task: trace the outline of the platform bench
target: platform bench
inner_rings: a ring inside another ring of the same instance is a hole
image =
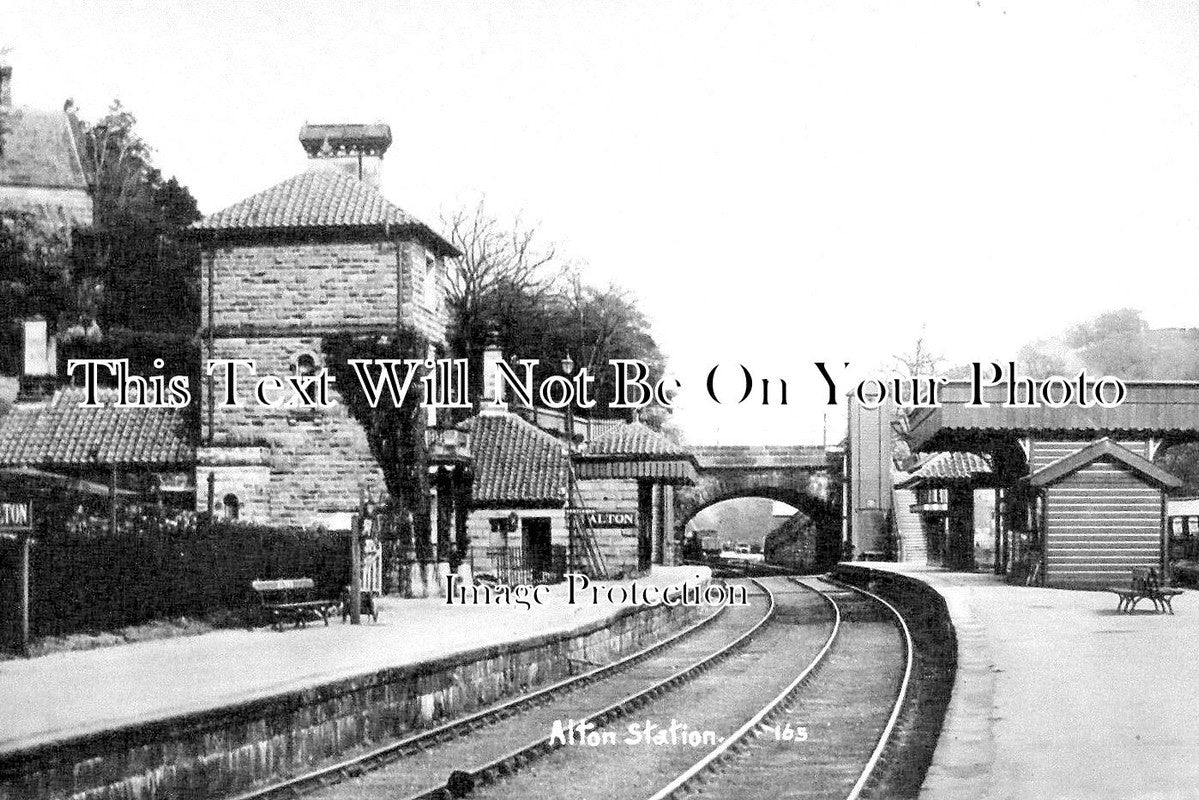
[[[1116,594],[1118,598],[1117,610],[1131,613],[1141,600],[1148,599],[1153,603],[1155,611],[1173,613],[1172,598],[1182,593],[1182,590],[1161,586],[1156,568],[1132,568],[1130,585],[1125,587],[1110,587],[1106,589]]]
[[[269,615],[274,629],[281,630],[284,621],[290,621],[296,626],[306,626],[307,621],[321,619],[327,627],[329,615],[341,605],[340,600],[321,599],[314,596],[314,581],[310,578],[292,578],[272,580],[254,580],[251,585],[257,594],[264,612]]]

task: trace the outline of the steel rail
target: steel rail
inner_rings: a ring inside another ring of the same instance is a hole
[[[725,612],[727,606],[720,606],[717,610],[690,626],[621,659],[577,675],[571,676],[532,692],[519,695],[498,705],[489,707],[430,729],[418,732],[345,760],[329,765],[237,795],[229,800],[268,800],[282,797],[293,798],[319,790],[333,784],[389,765],[403,757],[510,717],[565,691],[581,688],[631,667],[655,653],[701,629]]]
[[[841,613],[838,604],[825,593],[791,578],[795,584],[822,597],[830,606],[834,615],[833,626],[824,644],[820,650],[794,680],[736,731],[727,737],[711,751],[664,787],[652,795],[648,800],[665,800],[686,787],[700,775],[712,767],[733,748],[745,745],[748,736],[801,687],[819,666],[830,651],[840,631]]]
[[[647,800],[666,800],[673,797],[718,763],[731,750],[747,746],[752,733],[799,691],[825,659],[840,632],[841,612],[837,602],[825,592],[791,578],[793,582],[822,596],[834,610],[834,627],[823,647],[793,682],[742,726],[701,759]],[[905,667],[899,690],[890,715],[872,753],[845,800],[859,800],[890,740],[907,696],[913,665],[913,643],[906,621],[892,604],[872,592],[825,577],[824,581],[869,597],[887,608],[898,622],[898,626],[903,635],[905,654]]]
[[[905,651],[905,668],[897,698],[885,727],[873,752],[864,769],[845,800],[858,800],[882,757],[891,737],[906,700],[912,674],[914,658],[914,646],[910,631],[902,615],[891,603],[873,592],[838,581],[831,581],[836,585],[852,588],[872,598],[889,609],[896,619],[903,634]]]
[[[749,579],[766,594],[769,604],[766,612],[759,621],[733,641],[689,666],[648,687],[632,694],[587,717],[574,721],[578,727],[593,722],[598,728],[623,716],[657,697],[708,670],[747,642],[763,628],[775,615],[777,603],[773,592],[758,580]],[[476,787],[494,782],[498,778],[511,774],[526,764],[565,745],[563,742],[554,742],[551,734],[513,750],[476,768],[461,771]],[[407,797],[403,800],[443,800],[451,795],[448,786],[442,785]]]

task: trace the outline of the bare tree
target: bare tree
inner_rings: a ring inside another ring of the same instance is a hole
[[[937,375],[945,359],[942,355],[933,353],[926,342],[925,329],[923,325],[921,331],[910,352],[892,355],[894,369],[908,376],[932,376]]]
[[[537,227],[525,224],[519,216],[506,225],[488,211],[484,199],[474,207],[443,216],[442,223],[450,242],[463,254],[451,263],[446,282],[447,302],[451,317],[450,343],[455,354],[476,361],[494,332],[511,327],[514,317],[534,310],[554,293],[562,271],[555,245],[542,243]],[[481,385],[472,375],[472,387]]]

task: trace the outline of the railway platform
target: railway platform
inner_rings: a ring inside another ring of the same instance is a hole
[[[607,602],[566,604],[567,586],[550,586],[545,603],[527,608],[502,605],[447,605],[444,598],[409,600],[382,598],[378,622],[352,626],[334,618],[327,627],[318,623],[277,632],[267,628],[222,630],[198,635],[0,662],[0,697],[4,698],[3,723],[0,727],[0,755],[84,737],[252,703],[263,699],[324,686],[374,672],[447,660],[486,648],[567,633],[616,619],[625,607]],[[637,579],[638,586],[666,587],[709,580],[711,571],[704,567],[655,567],[650,576]],[[632,582],[596,582],[597,587]]]
[[[926,583],[945,598],[958,638],[958,669],[944,726],[920,795],[921,800],[955,800],[959,798],[1023,798],[1049,800],[1106,798],[1168,800],[1199,797],[1199,699],[1194,642],[1199,640],[1199,592],[1180,596],[1174,617],[1140,609],[1131,615],[1118,612],[1112,593],[1011,586],[995,575],[948,572],[916,565],[854,562],[851,566],[903,573]]]

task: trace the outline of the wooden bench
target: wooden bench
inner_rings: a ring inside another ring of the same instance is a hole
[[[1141,600],[1148,599],[1154,604],[1155,611],[1173,614],[1172,603],[1173,597],[1182,593],[1182,590],[1161,586],[1157,571],[1153,568],[1138,567],[1132,569],[1130,585],[1126,587],[1109,587],[1108,590],[1118,595],[1117,610],[1131,613]]]
[[[254,580],[251,586],[258,595],[263,610],[270,615],[273,629],[282,630],[283,621],[291,621],[296,626],[306,626],[307,621],[319,619],[327,626],[329,614],[340,606],[340,601],[314,597],[314,582],[310,577],[272,580]]]

